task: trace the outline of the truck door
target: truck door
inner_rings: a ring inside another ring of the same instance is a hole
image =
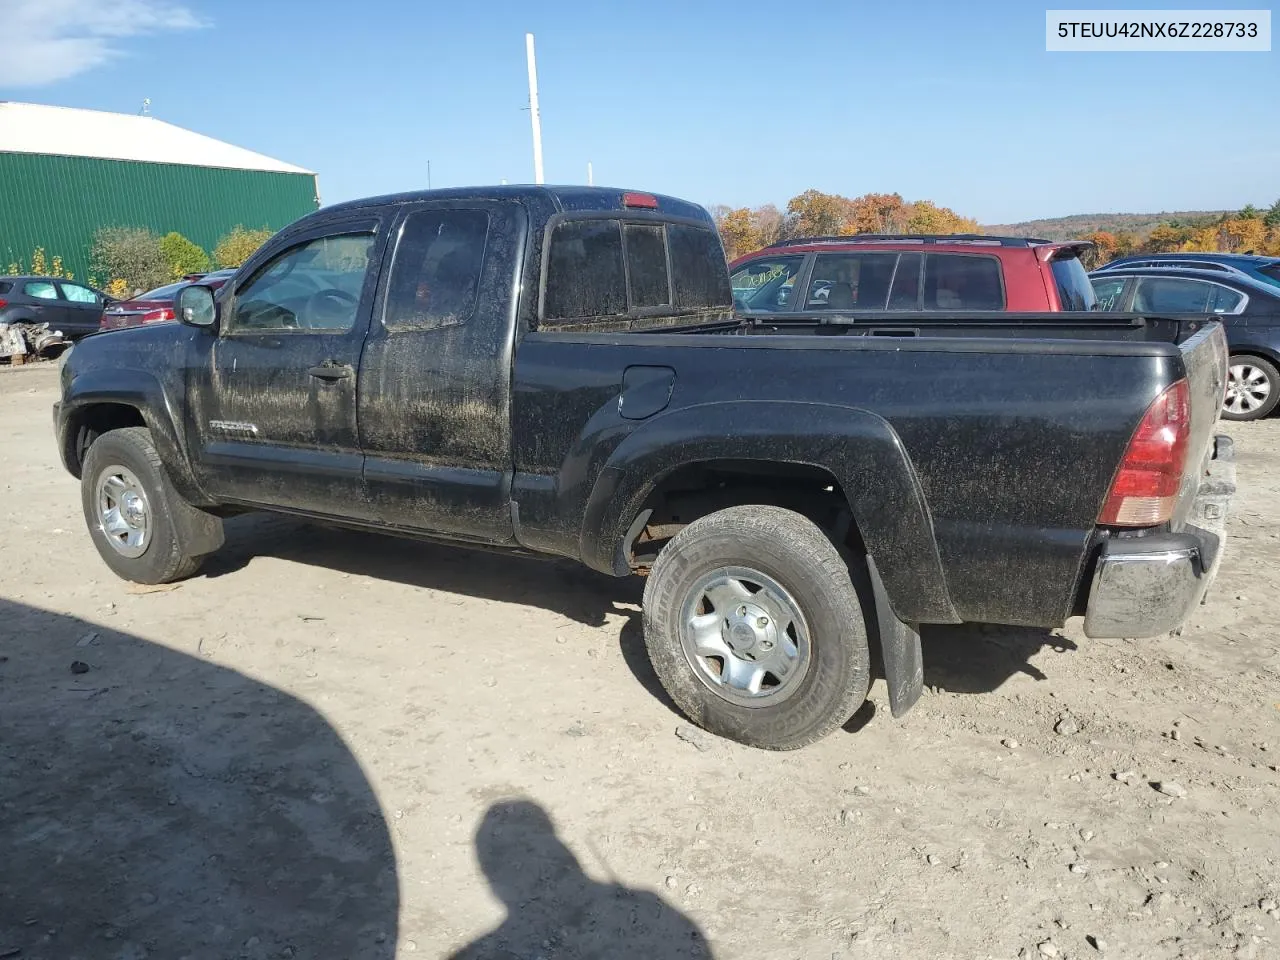
[[[296,234],[285,247],[272,252],[222,297],[218,336],[203,339],[189,373],[189,433],[204,483],[219,498],[313,514],[358,518],[372,518],[364,485],[356,415],[357,375],[384,243],[379,217],[334,221]]]
[[[365,348],[359,385],[359,417],[365,481],[380,521],[394,527],[484,542],[504,542],[513,539],[509,500],[512,471],[510,420],[511,361],[527,220],[524,208],[513,201],[429,201],[405,206],[391,232],[389,259]]]

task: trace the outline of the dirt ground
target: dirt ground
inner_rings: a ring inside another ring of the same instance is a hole
[[[905,720],[890,719],[882,680],[847,729],[800,753],[768,754],[690,732],[666,702],[644,660],[636,583],[606,580],[568,566],[311,527],[272,517],[242,517],[228,525],[228,546],[195,578],[172,589],[134,588],[108,573],[85,534],[77,483],[58,466],[49,424],[57,372],[50,366],[0,370],[0,496],[7,509],[0,541],[0,958],[306,958],[475,957],[800,958],[1260,958],[1280,956],[1279,758],[1280,420],[1235,426],[1240,483],[1221,580],[1182,635],[1134,643],[1084,640],[1077,622],[1058,632],[979,626],[928,630],[924,638],[926,695]]]

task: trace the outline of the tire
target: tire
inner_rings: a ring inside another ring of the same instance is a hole
[[[865,700],[870,680],[870,659],[864,615],[845,559],[822,531],[802,515],[776,506],[732,506],[697,520],[682,529],[658,555],[645,586],[643,608],[645,642],[652,665],[665,690],[688,719],[711,732],[748,745],[773,750],[796,749],[815,742],[845,722]]]
[[[92,443],[83,462],[81,484],[82,506],[91,537],[104,562],[121,578],[143,584],[162,584],[184,579],[195,573],[204,557],[191,554],[183,534],[188,515],[201,513],[181,499],[170,482],[146,428],[132,427],[105,432]],[[115,505],[115,535],[107,533],[107,507]]]
[[[1223,419],[1237,421],[1257,420],[1268,416],[1280,402],[1280,371],[1269,361],[1253,355],[1232,355],[1229,361],[1229,372],[1226,395],[1221,414]]]

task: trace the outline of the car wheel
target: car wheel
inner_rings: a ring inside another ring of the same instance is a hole
[[[82,504],[90,535],[103,560],[119,577],[139,583],[158,584],[184,579],[195,573],[204,557],[192,555],[183,539],[176,513],[196,510],[178,496],[167,476],[147,430],[138,426],[106,432],[94,441],[86,454],[81,474]]]
[[[821,529],[800,514],[774,506],[740,506],[719,511],[688,524],[665,546],[654,563],[644,591],[644,634],[649,657],[664,688],[687,717],[711,732],[748,745],[777,750],[795,749],[815,742],[846,721],[865,700],[869,683],[869,648],[862,608],[846,561]]]
[[[1243,421],[1260,419],[1269,415],[1280,401],[1280,373],[1272,363],[1259,357],[1244,355],[1230,357],[1227,383],[1221,417],[1228,420]]]

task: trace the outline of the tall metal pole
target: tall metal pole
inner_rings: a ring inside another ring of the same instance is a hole
[[[589,160],[587,166],[587,174],[588,186],[593,186],[593,175],[592,164]]]
[[[431,161],[427,159],[426,169],[427,167],[427,172],[428,190],[432,189],[431,176]]]
[[[540,184],[544,183],[540,120],[537,85],[536,65],[534,47],[534,37],[533,33],[526,33],[526,42],[530,107],[532,127],[534,161],[535,183]]]

